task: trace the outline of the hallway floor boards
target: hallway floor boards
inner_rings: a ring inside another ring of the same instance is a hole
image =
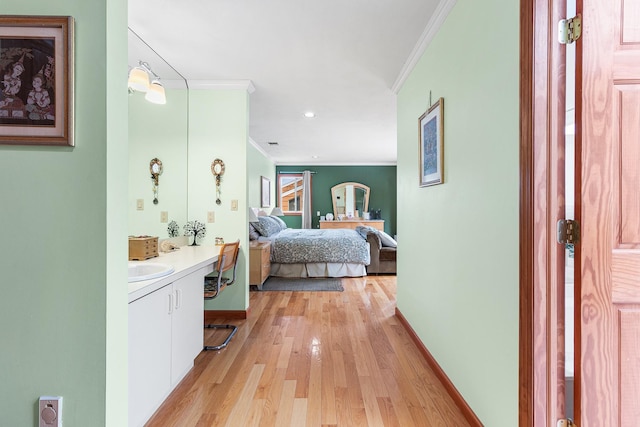
[[[197,358],[193,369],[153,416],[147,426],[296,426],[468,426],[461,413],[447,394],[394,314],[396,286],[396,276],[371,276],[343,279],[344,292],[250,292],[250,314],[247,320],[226,321],[221,319],[215,323],[233,323],[239,325],[239,331],[226,349],[219,352],[202,352]],[[208,330],[205,334],[206,343],[219,342],[225,331]]]

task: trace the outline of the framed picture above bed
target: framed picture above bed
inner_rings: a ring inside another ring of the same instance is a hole
[[[444,99],[440,98],[437,102],[430,107],[419,119],[419,161],[420,187],[442,184],[444,182],[443,123],[443,117]]]
[[[271,205],[270,200],[270,193],[271,195],[270,186],[270,179],[263,176],[261,176],[261,207],[268,207]]]

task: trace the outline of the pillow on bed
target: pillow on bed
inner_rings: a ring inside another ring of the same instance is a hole
[[[285,222],[280,218],[272,215],[272,216],[269,217],[273,219],[280,225],[280,229],[283,230],[287,228],[287,226]]]
[[[261,236],[260,235],[253,225],[253,223],[249,223],[249,239],[252,240],[259,240],[257,239]]]
[[[365,226],[359,225],[361,226],[356,226],[355,230],[365,239],[367,238],[367,234],[371,232],[377,233],[379,231],[375,228],[370,226]]]
[[[272,218],[268,216],[258,216],[259,223],[253,223],[253,225],[260,235],[267,237],[274,235],[281,231],[280,224]]]
[[[379,238],[380,236],[381,244],[384,248],[385,247],[397,248],[397,242],[389,235],[383,231],[377,231]]]

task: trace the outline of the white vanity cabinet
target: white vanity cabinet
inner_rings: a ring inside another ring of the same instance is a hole
[[[211,270],[202,269],[174,283],[174,310],[172,316],[172,335],[171,389],[173,389],[184,377],[193,366],[194,360],[203,349],[204,301],[203,297],[204,277]]]
[[[193,366],[194,359],[203,348],[203,277],[213,270],[210,266],[206,268],[201,268],[139,298],[129,303],[129,427],[142,426],[151,417],[163,401]]]

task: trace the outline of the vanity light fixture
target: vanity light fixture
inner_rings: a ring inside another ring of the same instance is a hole
[[[146,71],[139,67],[136,67],[130,70],[128,81],[128,87],[135,91],[144,92],[148,91],[149,83],[149,77]]]
[[[164,88],[161,83],[157,80],[153,80],[149,86],[149,88],[144,98],[151,103],[163,105],[166,104],[166,97],[165,93]]]
[[[145,99],[154,104],[166,104],[166,97],[164,88],[160,82],[160,77],[152,71],[148,63],[139,60],[139,66],[132,68],[129,73],[128,82],[129,89],[133,91],[146,92]],[[150,76],[154,79],[150,82]]]

